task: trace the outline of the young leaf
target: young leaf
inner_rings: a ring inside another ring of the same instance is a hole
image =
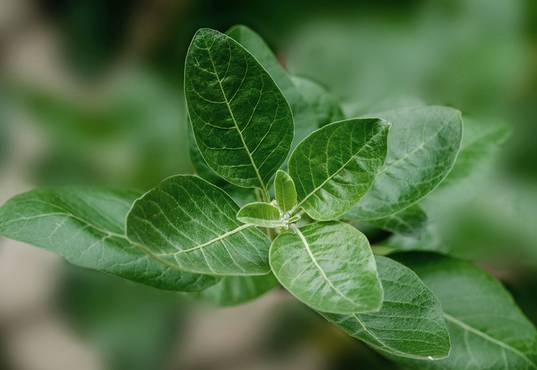
[[[283,170],[278,170],[276,174],[274,185],[275,189],[275,197],[279,207],[285,212],[289,211],[296,206],[297,202],[297,194],[294,182],[292,178]]]
[[[281,92],[270,76],[251,54],[231,38],[215,30],[201,29],[195,35],[187,53],[185,69],[185,94],[189,113],[197,144],[207,164],[218,174],[228,181],[238,186],[266,189],[267,183],[287,156],[293,136],[293,118],[288,104]]]
[[[282,91],[292,109],[295,126],[295,135],[292,146],[294,147],[314,130],[328,123],[344,119],[342,110],[335,98],[328,93],[321,85],[303,77],[290,76],[287,71],[283,68],[271,50],[262,38],[252,30],[245,26],[239,25],[227,30],[227,35],[236,40],[254,56],[268,72]]]
[[[264,234],[254,226],[247,224],[242,224],[235,219],[239,209],[237,205],[225,192],[197,176],[179,175],[167,179],[135,202],[127,218],[127,236],[133,242],[144,247],[151,255],[170,266],[186,271],[211,275],[263,275],[269,272],[267,257],[270,242]]]
[[[318,223],[305,226],[300,229],[292,225],[293,232],[285,232],[281,234],[274,240],[270,249],[270,263],[272,271],[281,284],[291,293],[300,300],[312,308],[318,311],[343,314],[375,311],[381,308],[383,296],[382,287],[378,277],[375,261],[367,239],[362,233],[348,224],[338,223]]]
[[[330,124],[316,131],[299,144],[292,154],[289,160],[289,172],[297,187],[299,204],[308,214],[313,219],[322,221],[335,219],[348,211],[360,200],[370,187],[378,170],[382,165],[386,156],[389,125],[386,121],[373,118],[369,119],[351,119]]]
[[[404,234],[411,235],[423,229],[426,225],[428,220],[427,215],[423,209],[418,205],[414,205],[410,207],[387,217],[375,220],[371,220],[364,222],[369,225],[370,225],[399,234]]]
[[[261,276],[227,277],[222,278],[220,282],[213,286],[197,294],[198,297],[207,302],[220,306],[233,306],[245,303],[255,299],[266,293],[278,285],[278,282],[272,274]]]
[[[376,260],[377,266],[384,291],[384,300],[381,310],[375,313],[342,315],[322,313],[325,318],[340,327],[350,335],[365,342],[379,351],[396,356],[417,359],[439,359],[447,357],[450,351],[450,339],[439,301],[412,270],[388,258],[377,256]]]
[[[425,106],[421,107],[406,108],[380,113],[375,115],[393,123],[388,140],[388,152],[384,166],[377,175],[372,187],[356,206],[349,213],[349,217],[362,220],[373,220],[390,216],[416,203],[437,187],[447,175],[453,166],[461,144],[462,132],[462,121],[460,111],[446,107]]]
[[[431,254],[410,254],[397,257],[405,264],[414,270],[439,299],[442,305],[452,342],[451,354],[447,359],[439,361],[414,361],[407,363],[413,369],[472,370],[495,369],[537,369],[537,332],[532,324],[517,307],[512,298],[499,282],[470,263],[452,258]]]
[[[238,212],[236,218],[243,223],[269,228],[274,228],[283,226],[280,213],[277,207],[269,203],[257,202],[250,203],[242,207]]]
[[[217,282],[213,277],[180,272],[151,258],[139,248],[131,244],[124,235],[124,220],[131,205],[139,195],[137,192],[92,188],[60,187],[61,188],[40,189],[19,195],[8,201],[0,210],[0,234],[9,238],[47,249],[60,255],[69,262],[75,265],[116,275],[131,280],[162,289],[182,291],[200,291]]]

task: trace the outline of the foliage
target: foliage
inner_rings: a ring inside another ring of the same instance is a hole
[[[398,250],[397,237],[416,240],[425,235],[430,223],[421,202],[447,179],[444,188],[471,174],[479,163],[508,136],[504,129],[476,130],[463,142],[462,113],[452,108],[419,104],[361,113],[359,117],[344,117],[337,101],[320,84],[287,73],[258,34],[243,26],[235,26],[226,34],[209,29],[198,30],[193,39],[185,61],[185,93],[191,137],[191,159],[198,175],[176,175],[168,178],[143,195],[135,191],[75,187],[38,189],[12,198],[0,210],[0,234],[54,251],[73,264],[119,276],[157,288],[191,293],[193,297],[224,306],[238,304],[254,299],[278,285],[350,335],[362,341],[402,366],[418,369],[537,369],[537,333],[498,281],[471,264],[451,257],[415,252],[382,257],[359,228],[364,224],[393,232],[390,247]]]

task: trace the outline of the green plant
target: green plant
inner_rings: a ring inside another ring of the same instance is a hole
[[[537,369],[537,334],[500,283],[468,262],[432,253],[396,253],[398,235],[414,241],[413,249],[418,249],[429,220],[419,203],[447,178],[448,185],[471,172],[481,158],[487,157],[491,148],[504,141],[508,132],[501,126],[462,144],[462,114],[453,108],[418,104],[346,119],[336,100],[319,85],[306,79],[288,75],[259,36],[244,26],[237,26],[223,34],[206,28],[197,32],[187,53],[184,87],[193,139],[191,150],[193,165],[200,176],[184,175],[170,177],[142,196],[138,191],[72,187],[38,189],[11,199],[0,210],[0,234],[54,251],[75,265],[105,272],[162,289],[187,292],[222,305],[238,304],[257,297],[279,284],[326,319],[403,366],[415,369]],[[389,249],[371,245],[362,230],[373,227],[394,233]]]

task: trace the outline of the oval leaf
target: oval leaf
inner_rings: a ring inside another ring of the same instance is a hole
[[[438,300],[412,270],[388,258],[377,256],[376,261],[384,292],[384,300],[381,310],[376,313],[342,315],[322,313],[324,317],[341,328],[350,335],[363,341],[379,351],[396,356],[418,359],[439,359],[447,357],[450,351],[450,340],[442,309]]]
[[[281,219],[280,212],[278,208],[269,203],[257,202],[250,203],[242,207],[237,214],[237,219],[246,224],[250,224],[262,227],[274,228],[283,226]]]
[[[452,342],[452,351],[447,359],[439,361],[413,361],[407,364],[413,369],[472,370],[506,370],[513,369],[522,370],[537,369],[537,332],[532,324],[517,307],[510,295],[499,282],[470,263],[452,258],[430,254],[411,254],[398,257],[401,261],[414,270],[439,299],[442,305]]]
[[[300,229],[293,226],[293,232],[286,232],[281,234],[274,240],[270,249],[270,263],[273,273],[282,285],[297,298],[315,310],[334,313],[346,313],[371,312],[379,309],[382,303],[383,292],[378,276],[375,260],[366,237],[360,232],[348,224],[338,223],[318,223],[308,225]]]
[[[425,212],[419,205],[415,205],[387,217],[375,220],[371,220],[365,221],[366,224],[399,234],[412,235],[420,232],[426,227],[428,220],[427,214]]]
[[[0,234],[9,238],[47,249],[60,255],[69,262],[75,265],[116,275],[131,280],[162,289],[182,291],[200,291],[219,281],[212,277],[181,272],[160,263],[129,242],[124,235],[124,220],[131,205],[140,194],[136,192],[93,188],[62,187],[62,188],[38,189],[12,198],[0,210]]]
[[[294,182],[292,178],[283,170],[278,170],[276,174],[274,186],[275,186],[275,197],[278,205],[284,212],[288,212],[296,206],[297,202],[297,194]]]
[[[199,293],[198,297],[204,301],[223,307],[239,305],[255,299],[266,293],[278,285],[278,283],[273,274],[269,274],[262,276],[226,277],[224,277],[220,282],[213,286]]]
[[[270,271],[267,259],[269,241],[264,234],[253,226],[239,223],[235,217],[239,209],[235,202],[223,191],[199,177],[186,175],[168,178],[155,188],[136,201],[127,219],[127,234],[130,240],[143,247],[156,258],[169,265],[182,270],[213,275],[264,275]]]
[[[242,187],[256,187],[265,189],[267,183],[287,156],[293,136],[293,124],[292,113],[286,100],[270,76],[251,54],[231,38],[217,31],[202,28],[195,35],[187,53],[185,69],[185,94],[189,113],[197,144],[204,159],[213,170],[229,182]]]
[[[420,107],[406,108],[380,113],[374,115],[387,120],[392,123],[388,143],[388,153],[383,167],[377,175],[372,187],[356,206],[349,213],[350,217],[363,220],[372,220],[387,217],[409,207],[419,201],[437,187],[448,174],[452,168],[460,148],[462,136],[462,121],[460,111],[446,107],[424,106]]]
[[[314,132],[298,145],[291,155],[289,162],[289,172],[296,185],[300,205],[314,220],[331,220],[340,216],[351,209],[369,189],[378,170],[382,165],[386,156],[389,125],[386,121],[378,119],[351,119],[330,124]]]

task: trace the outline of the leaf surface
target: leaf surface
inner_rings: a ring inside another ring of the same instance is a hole
[[[498,281],[468,262],[448,257],[424,253],[422,254],[401,255],[398,259],[416,272],[427,286],[434,292],[441,302],[452,341],[452,350],[449,358],[438,361],[413,361],[407,364],[411,369],[480,370],[522,370],[537,369],[537,330],[518,308],[510,295]]]
[[[407,208],[416,203],[437,187],[448,174],[452,168],[460,148],[462,135],[462,119],[459,111],[447,107],[427,106],[406,108],[380,113],[374,115],[391,122],[392,126],[388,140],[388,153],[383,167],[379,172],[371,189],[349,213],[349,217],[362,220],[372,220],[387,217]]]
[[[289,172],[295,183],[300,206],[306,211],[311,218],[321,221],[335,219],[351,209],[369,189],[386,156],[389,125],[386,121],[375,119],[351,119],[330,124],[314,132],[298,145],[293,152],[289,160]]]
[[[226,277],[215,285],[197,294],[204,301],[223,307],[239,305],[255,299],[266,293],[278,285],[278,282],[272,274],[268,274],[263,276]]]
[[[162,289],[184,291],[199,291],[217,282],[216,278],[181,272],[160,263],[129,242],[124,235],[124,224],[127,213],[139,193],[132,191],[122,191],[106,189],[79,187],[61,187],[59,188],[39,189],[16,196],[7,202],[0,210],[0,234],[12,239],[31,244],[57,253],[74,265],[105,272]]]
[[[270,262],[273,273],[282,285],[292,294],[307,305],[316,310],[324,312],[343,313],[368,312],[378,310],[382,303],[383,292],[378,276],[375,260],[366,237],[360,232],[348,224],[338,223],[318,223],[305,226],[300,229],[292,226],[293,232],[285,232],[281,234],[273,241],[270,251]]]
[[[237,214],[237,219],[246,224],[251,224],[261,227],[274,228],[283,226],[281,219],[279,209],[270,203],[254,202],[255,203],[250,203],[242,207]]]
[[[218,174],[228,181],[238,186],[265,189],[268,181],[287,157],[293,136],[293,120],[291,111],[285,98],[270,76],[251,54],[233,39],[215,30],[201,29],[195,35],[187,53],[185,69],[185,94],[190,118],[198,147],[207,164]]]
[[[145,246],[146,250],[162,262],[181,270],[211,275],[231,276],[250,275],[264,275],[270,271],[267,259],[270,242],[263,233],[254,226],[240,223],[236,218],[239,207],[225,192],[197,176],[179,175],[167,179],[135,202],[127,219],[127,234],[129,239],[139,245]]]
[[[427,225],[428,219],[427,215],[423,209],[418,205],[413,205],[413,206],[384,218],[366,221],[365,223],[385,230],[400,234],[411,235],[421,231]]]
[[[289,211],[295,207],[297,203],[297,194],[294,182],[292,178],[283,170],[278,170],[276,174],[274,186],[275,188],[275,197],[279,207],[285,212]]]
[[[447,357],[450,351],[450,340],[442,309],[438,300],[413,271],[399,263],[388,258],[377,256],[376,261],[385,296],[381,310],[375,313],[342,315],[321,313],[324,317],[341,328],[348,334],[367,343],[374,348],[382,352],[397,356],[418,359],[438,359]]]

